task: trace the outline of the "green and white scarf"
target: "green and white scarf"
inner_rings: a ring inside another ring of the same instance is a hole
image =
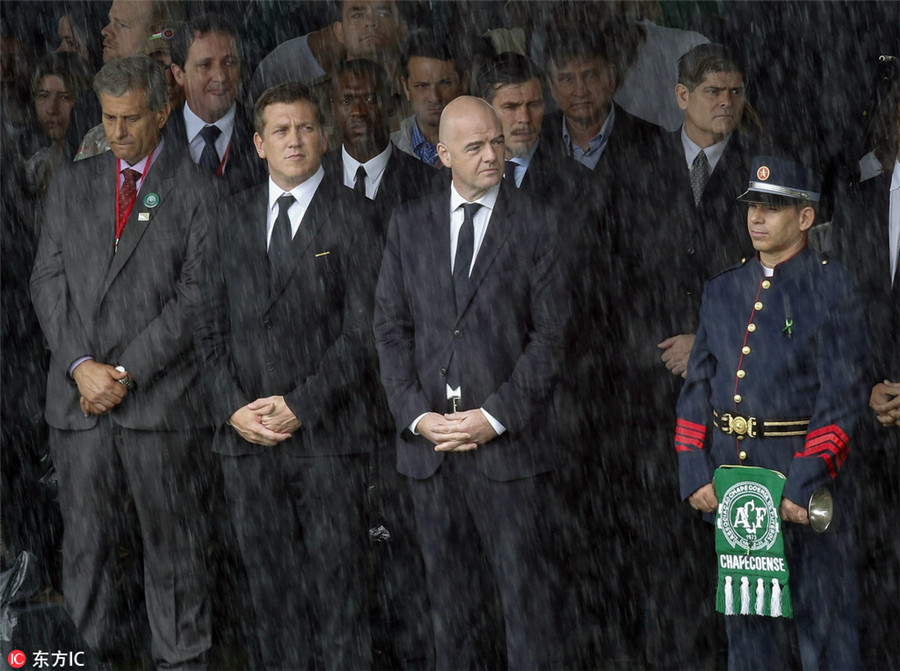
[[[792,607],[788,584],[789,572],[785,556],[779,507],[786,478],[781,472],[755,467],[726,465],[717,468],[714,477],[714,486],[719,503],[716,518],[716,550],[718,557],[718,582],[716,600],[716,610],[727,615],[757,615],[792,618]]]

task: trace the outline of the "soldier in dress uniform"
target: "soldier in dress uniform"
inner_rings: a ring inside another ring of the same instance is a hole
[[[855,283],[845,267],[824,258],[807,246],[807,234],[815,219],[821,179],[800,165],[780,158],[755,157],[748,188],[739,199],[748,204],[747,226],[756,255],[712,278],[705,287],[697,336],[678,404],[675,442],[679,463],[681,496],[695,509],[713,514],[719,504],[712,481],[714,469],[724,464],[755,466],[776,470],[786,476],[780,507],[795,619],[751,615],[725,617],[729,643],[729,669],[793,667],[798,660],[804,668],[856,668],[859,662],[856,551],[852,538],[848,459],[853,431],[866,406],[866,329]],[[808,525],[811,496],[823,488],[833,494],[834,520],[825,533],[817,533]],[[799,650],[800,660],[791,659],[791,648]]]

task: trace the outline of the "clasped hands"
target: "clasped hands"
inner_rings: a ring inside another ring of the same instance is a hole
[[[91,359],[87,359],[78,365],[72,372],[72,376],[76,383],[80,394],[79,402],[81,410],[86,418],[92,415],[103,415],[123,401],[127,394],[127,388],[118,382],[130,374],[126,371],[119,371],[114,367],[108,364],[103,364]]]
[[[869,405],[876,414],[876,418],[884,427],[896,427],[900,421],[900,382],[893,382],[886,380],[883,382],[875,385],[872,390],[870,398]]]
[[[475,409],[442,415],[437,413],[428,413],[421,418],[415,428],[423,436],[433,443],[437,452],[461,452],[477,449],[479,445],[483,444],[497,437],[497,433],[479,409]]]
[[[707,513],[714,513],[718,507],[718,503],[713,484],[707,483],[699,488],[687,498],[689,503],[695,510]],[[809,524],[808,510],[786,498],[782,498],[780,506],[780,516],[782,520],[800,524]]]
[[[243,439],[251,443],[271,447],[291,437],[293,433],[300,428],[301,424],[284,400],[284,396],[272,396],[264,398],[260,398],[240,408],[231,415],[229,423]]]

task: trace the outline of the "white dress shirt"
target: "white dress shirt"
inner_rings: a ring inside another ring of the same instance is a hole
[[[316,173],[290,191],[286,192],[275,184],[270,176],[269,181],[269,187],[266,236],[267,249],[270,242],[275,222],[279,213],[278,199],[286,193],[290,193],[296,201],[288,208],[288,214],[291,226],[291,239],[295,236],[318,187],[324,178],[324,169],[320,166]]]
[[[491,188],[480,198],[473,201],[466,201],[458,192],[451,181],[450,192],[451,257],[451,274],[453,269],[460,230],[464,221],[464,212],[462,205],[468,202],[478,203],[482,206],[473,215],[474,234],[473,254],[469,272],[470,276],[485,235],[499,192],[500,185]],[[506,431],[506,427],[483,408],[480,408],[482,414],[498,435]],[[462,397],[462,387],[454,389],[446,385],[447,398]],[[409,428],[413,434],[419,435],[416,429],[419,422],[427,413],[423,413],[414,419]]]
[[[889,229],[890,261],[891,285],[892,287],[895,278],[898,261],[898,254],[900,254],[900,160],[895,160],[890,189]]]
[[[389,142],[385,150],[365,163],[360,163],[350,155],[342,145],[343,183],[352,190],[355,186],[357,169],[362,165],[366,172],[366,197],[372,201],[376,196],[382,179],[392,152],[392,143]]]
[[[195,164],[199,163],[201,155],[206,144],[200,133],[207,125],[215,125],[221,131],[215,142],[215,146],[220,162],[224,157],[230,143],[233,131],[236,111],[236,104],[232,104],[228,111],[218,120],[212,124],[206,123],[191,110],[187,102],[184,103],[183,110],[187,140],[189,144],[189,150],[192,160]],[[225,169],[223,166],[223,174]]]

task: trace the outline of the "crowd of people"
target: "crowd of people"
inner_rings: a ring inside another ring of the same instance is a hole
[[[665,25],[666,2],[263,2],[99,1],[39,4],[50,15],[30,16],[35,3],[2,4],[2,343],[3,569],[25,551],[40,557],[46,582],[62,597],[73,631],[102,668],[850,668],[899,668],[900,535],[892,512],[900,503],[900,300],[893,282],[900,252],[900,9],[892,3],[736,3],[691,25]],[[755,615],[716,607],[718,467],[761,467],[784,475],[777,497],[794,617],[771,616],[761,578]],[[794,38],[812,19],[834,29],[832,46]],[[57,32],[42,53],[29,29],[41,22]],[[830,502],[825,525],[816,518],[822,496]]]

